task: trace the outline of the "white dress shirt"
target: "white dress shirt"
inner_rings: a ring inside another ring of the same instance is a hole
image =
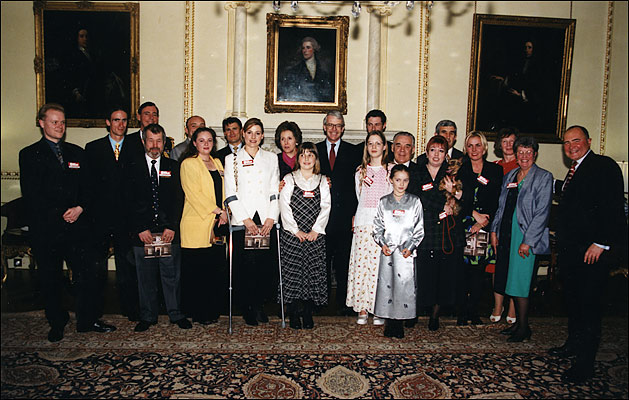
[[[152,164],[152,160],[153,160],[149,155],[145,153],[145,158],[146,160],[149,173],[149,177],[150,176]],[[159,182],[159,178],[160,166],[161,156],[160,156],[156,159],[155,167],[157,172],[158,184]]]
[[[309,179],[305,179],[300,170],[298,170],[284,176],[285,185],[280,194],[280,200],[279,204],[282,220],[282,225],[283,229],[295,235],[299,230],[298,226],[294,218],[290,204],[293,193],[296,186],[307,191],[315,191],[318,185],[321,195],[320,203],[321,207],[320,212],[312,228],[313,231],[319,234],[325,234],[326,225],[328,221],[331,208],[331,198],[330,189],[326,177],[321,175],[312,175]]]

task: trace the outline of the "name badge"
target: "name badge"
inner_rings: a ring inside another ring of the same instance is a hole
[[[422,191],[427,191],[432,189],[433,187],[433,183],[427,183],[429,184],[424,184],[422,187]]]
[[[77,162],[68,162],[68,168],[73,169],[80,169],[80,164]]]
[[[248,160],[243,160],[242,163],[243,167],[253,166],[254,164],[254,160],[250,159]]]
[[[489,183],[489,180],[481,175],[477,179],[481,184],[486,185]]]
[[[159,177],[163,177],[167,178],[171,177],[171,171],[160,171],[159,173]]]
[[[371,177],[365,177],[363,182],[368,186],[372,186],[370,185],[373,184],[374,181],[373,180]]]
[[[405,210],[393,210],[393,216],[395,217],[399,217],[404,216],[405,212]]]
[[[306,198],[314,198],[314,191],[305,191],[304,189],[303,193],[303,197]]]
[[[442,220],[446,218],[447,217],[447,213],[444,211],[439,214],[439,219]]]
[[[507,189],[517,188],[518,186],[517,182],[514,182],[507,184]]]

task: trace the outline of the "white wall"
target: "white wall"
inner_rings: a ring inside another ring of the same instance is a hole
[[[598,151],[601,121],[607,12],[607,2],[567,2],[435,2],[430,17],[429,85],[427,99],[427,134],[431,134],[437,121],[446,118],[456,121],[459,126],[459,149],[466,123],[473,12],[484,13],[570,18],[570,8],[577,22],[567,124],[584,124],[593,135],[593,149]],[[18,171],[18,151],[40,138],[34,119],[36,113],[34,59],[34,20],[31,2],[1,2],[2,39],[2,105],[1,136],[3,172]],[[183,137],[183,96],[185,8],[183,2],[143,2],[140,6],[140,101],[153,100],[160,108],[160,121],[169,135],[179,140]],[[381,94],[381,107],[388,116],[388,133],[406,130],[416,133],[418,121],[419,23],[419,2],[409,15],[402,2],[387,19],[384,33],[387,46],[383,67],[383,90]],[[229,29],[232,22],[223,2],[195,2],[194,113],[204,116],[210,126],[219,126],[231,103],[229,65]],[[266,59],[266,13],[272,12],[271,1],[251,2],[247,19],[247,117],[258,116],[264,121],[269,143],[277,125],[284,120],[294,120],[304,129],[317,133],[321,128],[322,114],[264,114]],[[349,15],[350,21],[348,51],[348,98],[347,129],[359,133],[364,129],[363,119],[366,112],[368,31],[370,18],[365,9],[357,20],[350,14],[351,3],[316,4],[303,2],[297,15]],[[606,153],[618,160],[627,158],[627,2],[615,2],[606,147]],[[538,164],[559,176],[566,174],[560,144],[542,144]],[[82,145],[105,134],[104,128],[68,128],[67,140]],[[19,196],[18,180],[2,179],[2,202]],[[281,13],[292,15],[288,2],[283,2]]]

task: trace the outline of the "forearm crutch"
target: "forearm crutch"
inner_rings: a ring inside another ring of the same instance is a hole
[[[283,294],[282,271],[281,255],[280,248],[280,224],[276,223],[277,244],[278,258],[279,279],[280,297],[281,312],[282,324],[282,328],[286,328],[285,319],[284,303]]]
[[[230,211],[228,209],[227,215],[228,219],[229,233],[229,241],[227,251],[228,251],[229,265],[229,312],[228,333],[231,334],[233,333],[232,324],[232,295],[233,287],[232,283],[233,269],[233,230]],[[228,207],[226,201],[225,203],[226,208]]]

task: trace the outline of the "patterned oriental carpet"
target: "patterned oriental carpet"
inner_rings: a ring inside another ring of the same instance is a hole
[[[383,327],[357,325],[352,317],[315,317],[315,329],[296,331],[282,327],[279,318],[271,318],[271,323],[253,327],[247,326],[240,317],[234,317],[234,334],[227,334],[228,317],[222,317],[218,324],[206,327],[196,324],[188,331],[169,323],[166,316],[160,316],[159,324],[142,333],[133,332],[134,324],[119,316],[107,316],[105,320],[117,326],[118,330],[110,334],[76,333],[73,317],[65,330],[65,338],[56,344],[46,341],[48,329],[43,311],[1,315],[1,398],[253,398],[257,399],[312,398],[460,398],[480,399],[501,398],[628,398],[627,318],[611,318],[604,321],[604,337],[597,359],[595,377],[585,385],[570,385],[561,383],[560,376],[569,366],[568,360],[547,356],[546,349],[561,344],[566,337],[567,320],[558,318],[536,318],[531,321],[532,341],[509,345],[499,333],[505,324],[457,327],[452,319],[442,319],[442,328],[436,332],[427,331],[425,317],[414,329],[406,329],[406,338],[400,339],[383,338]]]

